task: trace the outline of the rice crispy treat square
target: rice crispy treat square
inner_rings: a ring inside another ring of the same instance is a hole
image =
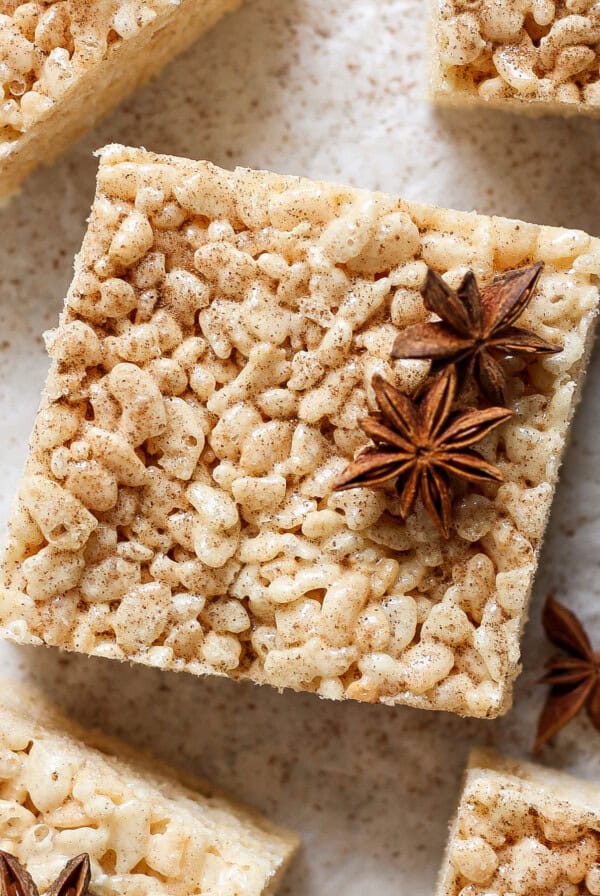
[[[52,362],[9,531],[0,578],[0,634],[20,643],[53,645],[68,650],[198,674],[216,674],[342,699],[401,704],[491,719],[507,710],[520,662],[520,636],[568,429],[588,355],[599,296],[600,242],[587,234],[417,205],[386,195],[249,170],[224,171],[210,165],[113,145],[103,150],[91,218],[59,327],[46,337]],[[438,535],[422,505],[403,523],[394,487],[333,492],[334,482],[367,439],[357,423],[374,406],[371,379],[376,371],[409,392],[429,373],[426,361],[390,361],[391,346],[400,330],[427,317],[419,290],[429,264],[456,286],[469,267],[483,284],[504,270],[541,259],[547,264],[523,323],[564,350],[516,372],[509,403],[516,415],[482,447],[486,458],[501,467],[506,481],[481,493],[465,487],[454,495],[454,528],[448,542]]]
[[[18,0],[0,0],[0,204],[17,191],[25,178],[41,163],[49,163],[123,99],[212,26],[227,12],[239,6],[241,0],[44,0],[40,2],[22,2]]]
[[[600,788],[592,783],[573,778],[563,773],[529,763],[507,759],[486,751],[475,751],[471,757],[459,806],[453,823],[436,896],[570,896],[598,896],[600,892]]]
[[[463,107],[482,105],[534,114],[585,114],[599,116],[600,110],[600,4],[594,0],[434,0],[434,15],[432,39],[432,98],[444,104]]]
[[[30,690],[4,680],[0,700],[0,848],[15,855],[30,873],[43,893],[70,859],[86,851],[92,864],[92,891],[100,896],[259,896],[273,894],[298,845],[296,836],[270,825],[256,813],[236,805],[212,790],[208,784],[176,772],[119,742],[80,728]]]

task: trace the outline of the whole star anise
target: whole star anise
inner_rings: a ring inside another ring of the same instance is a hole
[[[512,416],[512,411],[500,407],[452,412],[457,389],[457,375],[454,367],[450,367],[429,388],[418,403],[398,390],[380,376],[375,376],[372,382],[380,412],[379,418],[367,417],[359,425],[376,445],[363,450],[347,468],[336,484],[336,491],[365,486],[376,486],[397,478],[396,489],[400,497],[400,511],[404,519],[409,516],[419,493],[427,511],[444,539],[449,537],[451,522],[452,496],[450,480],[452,476],[474,483],[502,482],[502,472],[470,448]]]
[[[585,629],[575,614],[560,603],[553,596],[549,596],[543,612],[542,621],[547,637],[562,653],[551,658],[546,665],[547,671],[541,682],[552,686],[540,717],[534,750],[538,751],[586,707],[589,718],[596,728],[600,730],[600,653],[594,651]]]
[[[67,863],[65,867],[57,879],[46,892],[46,896],[87,896],[91,877],[89,855],[81,854]],[[14,856],[7,852],[0,850],[0,896],[39,896],[38,888],[28,872]]]
[[[562,349],[544,340],[531,331],[513,326],[532,298],[544,264],[540,262],[529,267],[510,271],[497,278],[480,292],[474,273],[469,271],[456,291],[450,288],[438,273],[430,268],[421,291],[426,308],[440,317],[440,321],[420,324],[409,327],[397,337],[392,350],[392,357],[406,359],[427,359],[432,361],[434,371],[452,362],[458,365],[461,382],[474,377],[490,403],[505,405],[507,401],[507,379],[500,360],[511,355],[557,354]]]

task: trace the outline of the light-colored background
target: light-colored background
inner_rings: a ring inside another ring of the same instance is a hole
[[[384,189],[427,202],[582,228],[600,236],[600,123],[582,120],[531,121],[511,116],[433,111],[424,99],[427,33],[427,0],[249,0],[243,11],[228,19],[47,172],[38,173],[0,218],[0,523],[8,514],[46,366],[40,333],[56,321],[92,197],[95,167],[91,151],[109,141],[142,144],[154,150],[210,159],[224,166],[242,164]],[[600,412],[600,357],[596,356],[578,417],[542,559],[524,651],[525,670],[516,693],[516,708],[500,723],[484,723],[404,709],[320,702],[312,696],[288,694],[217,680],[198,680],[43,650],[0,646],[2,667],[38,684],[85,722],[95,723],[180,765],[198,771],[303,834],[304,849],[282,891],[290,896],[430,896],[469,747],[482,742],[515,754],[528,754],[544,692],[535,683],[546,651],[539,624],[541,602],[550,588],[580,611],[600,644]],[[572,726],[543,759],[600,781],[600,736],[584,721]]]

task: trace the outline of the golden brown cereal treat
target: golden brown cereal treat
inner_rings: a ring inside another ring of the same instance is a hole
[[[95,203],[59,328],[46,337],[53,364],[31,440],[31,451],[10,526],[0,594],[0,631],[13,640],[200,674],[212,673],[316,693],[323,697],[409,705],[489,718],[506,711],[519,665],[519,640],[566,437],[587,358],[599,298],[600,242],[580,233],[417,205],[379,194],[247,170],[224,171],[210,165],[112,145],[103,151]],[[427,361],[391,361],[390,350],[400,330],[427,317],[419,291],[428,263],[456,287],[469,265],[483,285],[500,272],[540,259],[547,265],[521,323],[564,350],[525,367],[514,361],[507,394],[515,416],[478,447],[505,476],[502,486],[455,487],[450,540],[440,537],[420,502],[404,524],[394,484],[334,493],[333,486],[356,452],[369,442],[357,422],[376,407],[371,378],[378,372],[400,389],[413,390],[427,377]]]
[[[162,68],[173,56],[182,51],[226,13],[239,5],[240,0],[81,0],[44,0],[33,2],[0,0],[0,203],[17,190],[26,176],[41,163],[50,162],[128,94]]]
[[[444,104],[462,106],[485,104],[499,108],[539,114],[600,114],[600,4],[595,0],[434,0],[432,96]]]
[[[90,854],[92,868],[91,891],[99,896],[199,896],[212,893],[257,896],[273,894],[297,846],[297,838],[266,823],[258,814],[232,804],[206,784],[165,767],[121,743],[75,725],[37,695],[4,681],[0,694],[0,848],[18,857],[43,893],[69,860],[83,852]]]
[[[533,764],[505,759],[489,752],[475,751],[471,757],[464,788],[453,824],[436,896],[557,896],[600,895],[600,790],[597,786]]]

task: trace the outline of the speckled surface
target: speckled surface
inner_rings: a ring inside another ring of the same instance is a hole
[[[39,335],[56,321],[93,194],[95,163],[90,152],[109,141],[140,144],[157,151],[207,158],[227,167],[242,164],[388,190],[418,200],[585,229],[600,236],[600,123],[592,121],[530,120],[490,113],[434,112],[426,103],[427,0],[249,0],[243,11],[226,21],[70,152],[51,172],[38,172],[0,218],[0,522],[6,520],[47,364]],[[430,896],[469,747],[482,743],[516,755],[528,755],[544,690],[535,685],[546,650],[538,623],[543,598],[550,589],[581,613],[600,646],[600,463],[600,419],[594,398],[600,391],[600,356],[593,363],[553,515],[524,648],[525,670],[517,688],[515,709],[500,723],[477,722],[398,708],[325,703],[306,695],[285,694],[219,680],[200,680],[41,650],[0,646],[2,672],[16,674],[38,685],[87,723],[97,723],[174,763],[202,773],[302,834],[305,848],[282,888],[286,896]],[[585,720],[573,725],[544,756],[544,761],[600,781],[600,738]]]

